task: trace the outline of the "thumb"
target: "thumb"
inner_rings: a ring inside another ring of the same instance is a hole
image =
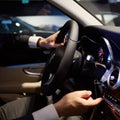
[[[99,104],[102,100],[102,98],[97,98],[95,99],[89,98],[89,100],[86,100],[85,104],[87,105],[85,106],[94,106]]]

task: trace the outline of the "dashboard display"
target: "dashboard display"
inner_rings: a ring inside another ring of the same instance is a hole
[[[111,58],[109,52],[108,53],[106,49],[105,51],[101,46],[98,51],[98,62],[105,65],[107,69],[109,69],[111,65]]]
[[[98,52],[98,62],[103,63],[104,63],[104,58],[105,54],[102,48],[100,48]]]
[[[107,58],[107,64],[111,64],[111,60],[110,53]]]

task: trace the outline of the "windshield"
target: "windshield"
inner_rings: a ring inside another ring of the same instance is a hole
[[[74,0],[77,2],[92,14],[98,19],[105,25],[110,26],[110,25],[113,26],[120,26],[120,0]]]

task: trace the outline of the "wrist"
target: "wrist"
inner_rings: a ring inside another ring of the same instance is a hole
[[[59,104],[57,103],[55,103],[54,106],[57,112],[59,117],[63,116],[63,112]]]
[[[37,47],[41,47],[41,40],[44,38],[40,37],[37,42]]]
[[[40,38],[38,41],[37,46],[42,48],[46,48],[47,50],[48,46],[47,39],[45,38]]]

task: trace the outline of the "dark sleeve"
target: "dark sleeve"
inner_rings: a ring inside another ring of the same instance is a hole
[[[15,119],[13,120],[34,120],[33,116],[31,115],[33,114],[29,115]]]
[[[21,47],[21,46],[25,48],[29,48],[28,43],[29,37],[31,36],[27,35],[15,35],[14,38],[15,42],[14,42],[16,46],[17,44],[17,47]]]
[[[0,48],[17,48],[23,46],[21,47],[29,48],[28,43],[28,42],[30,35],[22,35],[12,34],[8,34],[0,33]]]

